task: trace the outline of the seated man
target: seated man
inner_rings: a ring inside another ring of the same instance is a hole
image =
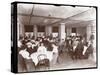
[[[83,58],[83,54],[82,53],[84,49],[84,39],[81,37],[79,42],[77,46],[75,51],[75,55],[76,59],[82,59]]]
[[[88,58],[89,56],[93,57],[93,47],[91,43],[89,42],[91,41],[89,41],[86,49],[83,54],[84,56],[84,58]]]

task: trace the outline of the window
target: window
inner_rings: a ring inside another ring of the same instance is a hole
[[[31,25],[25,25],[25,32],[33,32],[33,26]]]
[[[38,32],[45,32],[45,26],[37,26],[38,28]]]
[[[53,28],[53,32],[58,32],[58,26],[54,26]]]
[[[72,33],[76,33],[76,28],[72,28]]]

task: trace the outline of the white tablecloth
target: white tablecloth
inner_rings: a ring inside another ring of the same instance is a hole
[[[32,59],[32,60],[35,64],[36,65],[37,65],[39,61],[38,62],[38,57],[41,53],[42,52],[38,52],[32,53],[29,57],[29,52],[25,50],[22,50],[19,52],[20,56],[21,54],[23,58],[26,59]],[[57,56],[58,58],[58,54],[57,53],[55,57],[55,54],[54,56],[53,51],[47,51],[44,53],[42,54],[45,54],[47,59],[49,59],[50,63],[54,58],[54,61],[56,56]]]
[[[38,63],[39,62],[37,57],[42,53],[36,52],[32,54],[31,53],[31,58],[32,60],[35,64],[36,66]],[[52,51],[48,51],[44,54],[48,57],[46,58],[49,59],[50,62],[53,58],[53,52]]]
[[[23,58],[27,59],[31,59],[29,56],[29,52],[25,51],[27,50],[22,50],[18,52],[20,53],[18,54],[22,55]]]

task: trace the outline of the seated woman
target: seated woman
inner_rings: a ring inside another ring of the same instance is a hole
[[[26,62],[25,64],[25,59],[28,59],[29,57],[29,53],[28,53],[24,50],[27,48],[23,48],[23,50],[20,50],[18,54],[18,67],[20,67],[20,69],[22,72],[26,72],[27,71]]]
[[[41,54],[46,54],[47,52],[46,46],[45,48],[43,41],[42,43],[41,41],[39,48],[38,46],[37,52]]]
[[[65,41],[66,40],[62,39],[60,40],[59,41],[59,54],[62,54],[63,52],[63,50],[65,46]]]
[[[30,56],[34,51],[32,48],[32,44],[33,43],[29,42],[25,45],[27,45],[27,49],[26,49],[29,53]]]

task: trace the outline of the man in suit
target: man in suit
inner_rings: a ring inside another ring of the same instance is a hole
[[[82,54],[84,47],[84,38],[81,37],[79,42],[77,46],[75,51],[76,53],[76,59],[81,59],[82,58]]]

